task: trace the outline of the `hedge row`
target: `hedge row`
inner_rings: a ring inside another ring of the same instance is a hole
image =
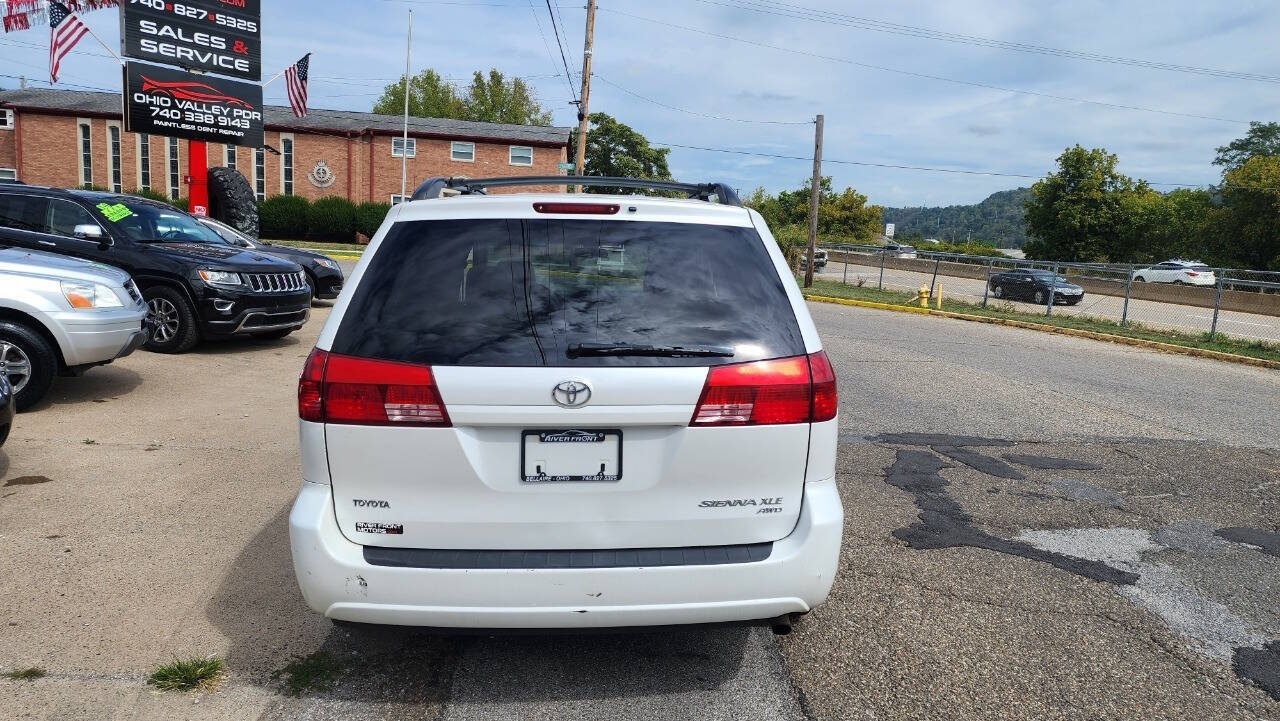
[[[390,203],[365,202],[358,205],[340,196],[326,196],[313,201],[294,195],[275,195],[258,203],[261,238],[269,239],[309,240],[354,243],[357,232],[372,238],[390,210]]]

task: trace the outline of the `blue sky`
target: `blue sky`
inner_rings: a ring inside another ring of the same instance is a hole
[[[1280,120],[1278,83],[1051,56],[868,30],[845,17],[816,21],[777,14],[781,3],[763,0],[601,0],[596,26],[595,73],[590,109],[610,113],[658,142],[777,155],[810,156],[812,125],[728,121],[700,116],[804,123],[820,112],[825,115],[827,159],[1042,176],[1068,145],[1102,146],[1118,154],[1123,172],[1154,181],[1201,184],[1217,181],[1212,149],[1244,134],[1247,120]],[[312,106],[365,110],[403,70],[405,14],[414,9],[413,70],[430,67],[464,84],[474,69],[493,67],[526,78],[559,125],[572,125],[575,113],[546,5],[535,0],[310,0],[306,2],[264,1],[264,78],[311,50]],[[1028,0],[864,1],[784,0],[791,5],[951,33],[1139,60],[1266,75],[1280,74],[1272,49],[1280,32],[1280,6],[1267,0],[1223,4],[1169,0],[1159,3],[1072,2],[1050,3]],[[830,164],[823,171],[884,205],[940,205],[977,202],[991,192],[1031,183],[1028,179]],[[760,185],[772,190],[798,186],[810,171],[809,161],[674,148],[669,159],[674,176],[687,180],[722,179],[746,190]],[[0,74],[46,78],[48,33],[42,28],[0,36]],[[63,66],[63,83],[119,89],[120,71],[90,37]],[[584,24],[583,3],[554,2],[576,88]],[[118,12],[105,10],[85,15],[86,22],[112,47],[118,46]],[[1207,120],[1042,97],[1052,95],[1225,119]],[[1042,94],[1031,95],[928,78],[921,74]],[[267,88],[267,102],[285,102],[280,81]],[[0,76],[0,87],[14,87],[17,81]]]

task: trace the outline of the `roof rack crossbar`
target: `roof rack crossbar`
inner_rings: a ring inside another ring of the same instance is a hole
[[[481,194],[486,188],[539,185],[577,185],[599,187],[603,186],[674,191],[684,193],[690,197],[708,201],[714,197],[719,204],[742,207],[742,203],[734,189],[726,183],[705,183],[699,184],[660,180],[596,176],[525,176],[486,178],[448,178],[439,176],[430,178],[420,184],[410,198],[414,200],[439,198],[447,190],[455,190],[462,194]]]

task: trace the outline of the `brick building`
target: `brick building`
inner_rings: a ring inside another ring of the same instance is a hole
[[[89,184],[115,190],[149,189],[175,198],[186,196],[188,141],[124,132],[119,94],[44,89],[0,90],[0,178],[58,187],[74,187]],[[266,106],[264,149],[207,144],[208,166],[233,166],[250,181],[260,199],[282,193],[311,198],[335,195],[354,201],[398,202],[401,186],[402,118],[354,111],[310,110],[305,118],[295,118],[286,106]],[[430,176],[484,177],[526,175],[562,175],[556,164],[567,160],[569,128],[512,125],[430,118],[410,118],[408,145],[408,191]]]

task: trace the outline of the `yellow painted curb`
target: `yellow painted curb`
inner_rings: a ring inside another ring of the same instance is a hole
[[[814,301],[908,313],[927,314],[941,317],[1042,331],[1150,349],[1159,351],[1213,359],[1271,369],[1280,369],[1280,361],[1276,361],[1206,349],[1184,346],[1162,342],[1085,330],[1017,320],[974,315],[891,304],[814,295],[805,295],[806,299]]]

